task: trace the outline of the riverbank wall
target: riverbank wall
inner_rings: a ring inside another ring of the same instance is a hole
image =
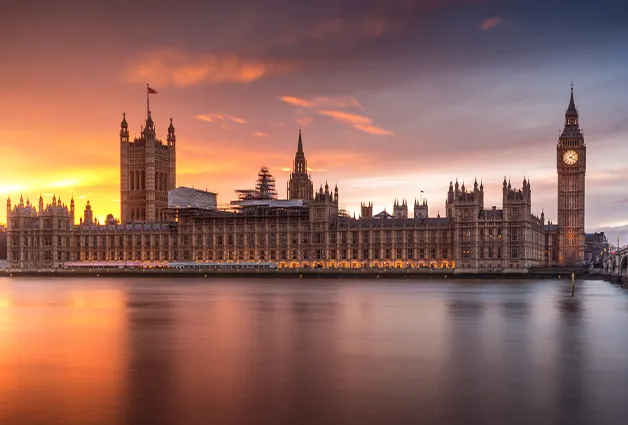
[[[597,273],[592,273],[587,270],[561,269],[551,269],[510,270],[496,271],[475,271],[451,269],[223,269],[191,270],[159,269],[107,269],[103,270],[87,269],[74,270],[68,269],[46,270],[0,270],[0,275],[14,278],[25,277],[130,277],[172,278],[176,277],[209,278],[248,278],[252,277],[261,278],[300,278],[307,279],[328,278],[391,279],[432,279],[436,280],[457,279],[571,279],[571,273],[575,274],[575,279],[606,279],[604,275]]]

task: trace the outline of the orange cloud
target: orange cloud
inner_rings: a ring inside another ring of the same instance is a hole
[[[282,95],[281,100],[289,104],[296,106],[307,108],[313,107],[313,105],[311,102],[301,98],[290,96],[283,96]]]
[[[195,117],[199,120],[209,122],[213,122],[213,119],[209,116],[201,114],[197,114]]]
[[[243,60],[234,55],[217,56],[211,55],[190,55],[178,50],[161,49],[146,54],[139,60],[131,64],[128,71],[128,77],[130,81],[144,83],[148,81],[157,88],[169,86],[186,87],[203,83],[220,83],[224,82],[243,83],[249,83],[259,79],[270,72],[274,73],[287,71],[291,68],[286,64],[257,60]]]
[[[485,31],[492,29],[498,26],[502,21],[501,17],[492,17],[484,20],[481,25],[481,29]]]
[[[384,129],[373,125],[361,125],[357,124],[359,125],[354,125],[354,129],[355,128],[366,133],[368,133],[374,135],[380,135],[385,136],[394,135],[394,132],[389,130]]]
[[[240,124],[247,124],[246,120],[242,118],[226,114],[218,113],[213,114],[198,114],[194,116],[199,120],[209,122],[211,123],[219,121],[231,120],[233,122]]]
[[[263,138],[267,138],[271,136],[269,134],[262,131],[256,131],[252,133],[253,136]]]
[[[394,131],[387,130],[374,125],[371,118],[365,116],[337,110],[320,110],[316,112],[321,115],[329,117],[337,121],[350,125],[356,129],[363,132],[375,135],[394,135]]]
[[[331,108],[362,107],[358,100],[353,97],[349,96],[329,97],[319,96],[308,99],[301,98],[293,96],[282,96],[280,99],[284,102],[292,105],[304,108]]]

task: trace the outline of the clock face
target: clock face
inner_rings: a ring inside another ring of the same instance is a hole
[[[563,160],[565,164],[569,165],[573,165],[577,163],[578,159],[578,153],[572,150],[568,150],[570,151],[565,152],[563,156]]]

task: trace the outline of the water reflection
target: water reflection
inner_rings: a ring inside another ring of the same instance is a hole
[[[628,413],[628,331],[627,292],[603,282],[579,282],[575,297],[563,282],[544,281],[437,283],[422,282],[328,281],[171,281],[97,279],[93,280],[8,280],[0,282],[0,424],[19,424],[289,424],[476,423],[489,424],[518,423],[622,423]]]
[[[125,406],[125,419],[127,423],[167,424],[176,422],[176,413],[173,404],[172,390],[176,387],[176,351],[174,305],[169,293],[142,285],[128,286],[126,307],[128,320],[127,378],[125,386],[127,390]]]
[[[530,302],[527,300],[504,300],[501,304],[502,312],[504,318],[509,319],[523,319],[527,318],[530,313],[531,309]]]
[[[42,280],[21,282],[12,281],[1,284],[0,330],[0,424],[52,423],[81,424],[93,422],[96,417],[99,423],[118,423],[122,421],[116,408],[123,398],[121,391],[124,384],[124,350],[119,341],[124,341],[126,322],[124,307],[124,292],[115,287],[96,285],[89,289],[79,285],[67,285],[59,281]]]

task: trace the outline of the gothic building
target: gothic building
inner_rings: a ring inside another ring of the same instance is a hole
[[[519,190],[504,182],[502,208],[484,209],[484,188],[476,182],[472,190],[450,185],[451,217],[429,217],[426,202],[416,205],[413,218],[408,216],[407,204],[395,202],[394,215],[384,212],[372,215],[372,204],[362,206],[364,215],[356,219],[339,212],[339,192],[337,186],[332,190],[327,183],[318,190],[311,201],[266,199],[242,202],[234,209],[176,207],[168,210],[168,221],[163,223],[97,224],[91,218],[91,207],[87,205],[82,225],[73,226],[73,206],[69,209],[53,199],[53,205],[36,211],[28,202],[14,207],[7,201],[7,213],[9,217],[9,266],[13,268],[58,268],[73,262],[114,261],[147,262],[154,265],[180,261],[209,262],[274,262],[280,267],[383,268],[418,268],[423,267],[454,268],[472,271],[495,270],[525,270],[547,264],[545,244],[544,218],[531,214],[531,187],[526,179]]]
[[[282,267],[383,268],[447,268],[473,272],[499,270],[523,272],[536,267],[582,264],[584,248],[584,177],[586,169],[586,151],[572,94],[565,118],[565,126],[557,146],[558,198],[558,225],[546,222],[543,212],[538,216],[532,213],[532,190],[530,180],[524,178],[520,186],[514,186],[505,177],[502,183],[502,206],[484,207],[484,185],[476,180],[468,190],[464,183],[450,181],[445,201],[445,216],[430,216],[427,201],[415,202],[411,218],[406,200],[394,200],[392,215],[384,211],[373,215],[373,203],[362,203],[360,218],[352,218],[339,209],[339,191],[326,183],[317,191],[312,190],[300,134],[293,169],[288,186],[288,199],[276,200],[273,176],[263,167],[255,190],[241,191],[245,196],[228,209],[217,209],[215,201],[202,203],[178,202],[167,208],[167,190],[175,186],[175,134],[171,123],[166,146],[156,139],[150,112],[141,138],[129,143],[126,119],[121,124],[121,160],[122,224],[109,220],[102,224],[95,222],[88,202],[80,225],[74,225],[74,200],[68,207],[55,197],[46,207],[41,197],[37,208],[27,200],[14,205],[7,199],[7,239],[9,268],[42,269],[89,266],[90,262],[133,262],[158,266],[175,262],[270,262]]]
[[[299,134],[297,150],[293,164],[293,170],[287,184],[287,199],[294,200],[298,199],[306,201],[311,201],[313,198],[313,186],[310,175],[308,174],[307,163],[303,149],[301,130],[299,130]]]
[[[176,140],[175,129],[171,120],[168,128],[167,143],[165,144],[156,137],[155,126],[149,109],[145,125],[141,132],[141,136],[130,142],[128,126],[125,114],[121,123],[120,138],[120,164],[121,218],[122,223],[163,221],[168,207],[168,191],[175,188],[176,182]]]
[[[585,185],[586,163],[586,146],[583,134],[579,125],[579,115],[575,105],[572,86],[570,101],[565,116],[564,128],[557,144],[558,207],[559,251],[559,264],[564,265],[582,264],[584,260],[585,233],[584,229],[585,221]]]

